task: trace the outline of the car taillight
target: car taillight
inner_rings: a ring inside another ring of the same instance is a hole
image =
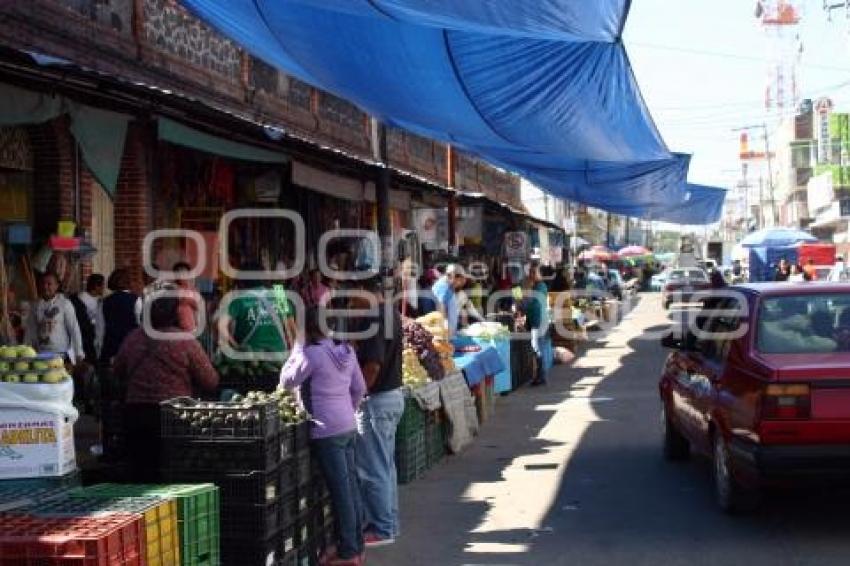
[[[762,401],[762,415],[763,419],[782,420],[809,419],[811,414],[811,398],[809,385],[801,384],[790,384],[786,385],[772,384],[766,387]]]

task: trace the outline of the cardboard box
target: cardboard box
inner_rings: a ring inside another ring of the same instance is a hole
[[[14,408],[0,408],[0,479],[27,478],[62,476],[76,469],[73,427],[71,420],[66,417],[54,414]]]

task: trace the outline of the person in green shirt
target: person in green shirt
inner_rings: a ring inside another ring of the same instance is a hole
[[[241,280],[237,284],[242,294],[228,304],[227,312],[223,315],[220,329],[224,333],[224,337],[230,346],[244,352],[256,352],[273,353],[281,361],[286,359],[296,332],[294,307],[284,294],[282,287],[271,289],[259,282],[248,280]],[[259,266],[245,266],[243,270],[261,270]]]

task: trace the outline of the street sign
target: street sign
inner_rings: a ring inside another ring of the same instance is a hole
[[[516,231],[514,232],[509,232],[505,234],[505,243],[504,247],[505,251],[505,257],[511,259],[526,259],[529,253],[528,248],[528,235],[524,232]]]

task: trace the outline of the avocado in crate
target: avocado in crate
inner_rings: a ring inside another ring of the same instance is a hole
[[[242,438],[265,439],[274,438],[279,434],[281,423],[278,404],[259,393],[252,393],[243,397],[237,395],[229,402],[210,402],[187,398],[176,398],[161,403],[161,434],[163,438],[190,438],[195,439]]]
[[[173,499],[177,506],[177,523],[180,546],[180,558],[182,566],[217,566],[221,565],[220,550],[220,511],[219,490],[214,484],[199,484],[148,485],[144,484],[100,484],[74,490],[70,493],[70,497],[95,498],[140,498],[155,497],[163,499]]]
[[[161,464],[164,469],[196,473],[201,472],[241,472],[276,468],[281,463],[281,443],[278,435],[268,438],[257,439],[229,438],[202,439],[168,438],[162,439],[162,453]]]

